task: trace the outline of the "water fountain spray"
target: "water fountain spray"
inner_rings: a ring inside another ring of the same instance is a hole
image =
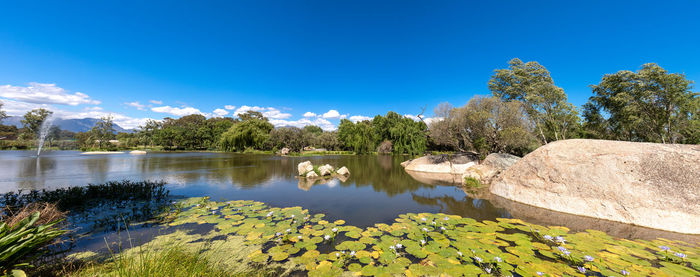
[[[38,139],[38,147],[37,156],[39,156],[46,138],[48,135],[54,120],[53,115],[48,115],[43,121],[41,125]]]

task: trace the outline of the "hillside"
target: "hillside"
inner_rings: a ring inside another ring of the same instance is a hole
[[[95,124],[100,119],[90,118],[85,118],[81,119],[57,119],[54,121],[54,125],[58,126],[60,129],[75,132],[82,132],[89,131]],[[13,125],[22,128],[22,122],[21,124],[22,116],[11,116],[1,121],[0,124],[7,125]],[[115,123],[113,128],[118,132],[125,132],[129,133],[134,131],[131,129],[125,129]]]

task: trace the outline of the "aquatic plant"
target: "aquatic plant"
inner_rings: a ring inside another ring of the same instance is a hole
[[[454,215],[423,213],[401,214],[392,224],[378,224],[365,228],[346,225],[343,220],[327,221],[322,214],[312,214],[300,207],[270,207],[261,202],[247,201],[212,202],[204,198],[183,200],[185,208],[169,226],[178,226],[186,223],[213,224],[217,229],[212,235],[245,238],[246,244],[259,247],[246,255],[249,264],[275,264],[289,263],[302,265],[310,276],[333,276],[348,272],[365,275],[403,275],[414,276],[431,275],[472,276],[482,274],[495,276],[602,275],[606,276],[641,275],[666,276],[695,276],[700,274],[700,248],[697,244],[659,239],[652,241],[617,239],[595,230],[573,233],[564,227],[549,227],[530,224],[517,219],[499,219],[495,221],[479,221]],[[677,263],[664,260],[656,252],[660,245],[669,245],[674,249],[671,255],[682,262]],[[218,210],[215,215],[210,210]]]
[[[65,232],[65,231],[53,227],[60,221],[54,221],[43,224],[37,224],[41,217],[40,212],[36,212],[29,216],[23,219],[16,224],[10,225],[5,222],[0,222],[0,274],[14,276],[25,276],[21,268],[29,267],[32,260],[42,254],[43,248],[52,242],[52,241]]]

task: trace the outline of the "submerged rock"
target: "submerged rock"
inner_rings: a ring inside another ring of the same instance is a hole
[[[512,200],[535,206],[568,213],[587,216],[682,233],[700,234],[700,158],[700,146],[575,139],[553,142],[541,147],[529,154],[499,175],[493,182],[490,188],[491,193]]]
[[[492,153],[487,156],[480,164],[467,168],[462,176],[462,181],[469,177],[478,180],[484,184],[490,184],[492,179],[522,158],[509,154],[503,153]]]
[[[143,155],[148,153],[146,151],[138,150],[132,150],[134,151],[130,151],[129,154],[136,155]]]
[[[308,172],[313,171],[313,166],[311,162],[309,161],[304,161],[306,162],[299,163],[298,166],[298,174],[301,176],[305,176]]]

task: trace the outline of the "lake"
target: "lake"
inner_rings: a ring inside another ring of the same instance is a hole
[[[115,154],[97,155],[82,155],[77,151],[45,151],[38,159],[33,151],[0,151],[0,193],[16,190],[44,189],[102,183],[114,180],[162,180],[167,182],[172,195],[179,197],[210,196],[212,200],[252,200],[261,201],[273,206],[300,206],[308,209],[313,213],[325,213],[329,219],[344,219],[348,224],[363,227],[375,224],[392,222],[399,214],[425,212],[454,214],[479,220],[493,220],[500,217],[513,217],[537,224],[566,226],[574,230],[597,229],[618,237],[647,239],[661,237],[691,241],[699,241],[698,236],[685,235],[590,218],[554,212],[521,204],[491,195],[486,191],[470,191],[452,183],[436,182],[423,179],[418,180],[406,173],[400,163],[410,158],[405,156],[371,155],[351,155],[299,157],[202,152],[150,152],[146,155]],[[336,167],[346,166],[352,174],[345,180],[334,179],[329,181],[312,184],[296,178],[297,164],[307,160],[317,165],[328,163]]]

